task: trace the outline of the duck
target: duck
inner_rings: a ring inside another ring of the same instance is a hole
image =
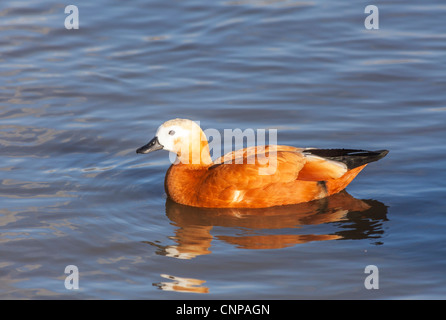
[[[206,208],[264,208],[302,203],[325,198],[344,190],[351,182],[369,163],[380,160],[388,154],[388,150],[371,151],[356,149],[335,149],[301,148],[284,145],[273,145],[253,146],[230,152],[214,160],[211,158],[209,144],[206,136],[199,124],[192,120],[177,118],[164,122],[157,130],[154,138],[135,151],[139,154],[146,154],[159,150],[167,150],[175,155],[175,159],[165,174],[164,186],[167,197],[177,203],[188,206]]]

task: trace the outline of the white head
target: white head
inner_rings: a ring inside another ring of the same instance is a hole
[[[173,119],[162,124],[158,129],[154,138],[147,144],[135,152],[144,154],[161,149],[167,150],[176,154],[180,162],[186,164],[207,164],[211,163],[207,139],[200,127],[196,122],[186,119]]]

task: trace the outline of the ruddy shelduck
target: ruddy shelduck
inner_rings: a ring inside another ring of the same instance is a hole
[[[176,154],[176,160],[167,171],[165,179],[165,190],[169,198],[178,203],[196,207],[221,208],[260,208],[301,203],[323,198],[341,192],[368,163],[379,160],[388,154],[387,150],[372,151],[349,149],[331,149],[299,148],[291,146],[271,145],[250,147],[228,153],[214,161],[211,159],[207,137],[196,122],[185,119],[174,119],[166,122],[159,127],[154,138],[147,144],[135,151],[143,154],[162,149],[167,150]]]

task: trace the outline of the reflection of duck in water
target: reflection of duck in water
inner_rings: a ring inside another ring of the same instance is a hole
[[[166,291],[184,292],[203,293],[209,293],[209,288],[203,285],[206,281],[197,279],[180,277],[163,274],[160,276],[171,281],[160,282],[153,284],[160,289]]]
[[[387,150],[374,151],[335,149],[300,148],[274,145],[246,148],[235,152],[231,152],[212,162],[206,136],[196,122],[185,119],[175,119],[166,122],[159,127],[155,137],[146,145],[138,149],[137,153],[147,153],[162,149],[170,151],[177,155],[177,162],[170,167],[166,175],[165,186],[168,196],[175,202],[196,207],[229,208],[260,208],[301,203],[323,198],[339,192],[345,188],[368,163],[379,160],[387,154]]]
[[[332,196],[322,199],[295,205],[253,209],[243,208],[196,208],[179,204],[170,200],[166,201],[166,214],[178,229],[175,232],[175,236],[171,237],[177,244],[166,246],[155,245],[160,249],[158,253],[168,256],[184,259],[189,259],[201,255],[210,254],[211,243],[214,237],[218,239],[244,249],[274,249],[287,247],[312,241],[371,238],[379,238],[382,231],[380,221],[386,220],[387,208],[380,202],[373,200],[360,200],[355,198],[343,191]],[[305,234],[299,233],[304,226],[326,224],[328,223],[339,223],[340,230],[327,234]],[[222,234],[213,236],[211,232],[214,227],[225,227]],[[230,234],[236,229],[236,235]]]

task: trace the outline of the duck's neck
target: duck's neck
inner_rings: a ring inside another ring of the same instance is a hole
[[[211,158],[208,144],[207,140],[203,140],[198,144],[191,144],[186,152],[181,152],[177,154],[177,159],[176,163],[184,165],[191,169],[199,169],[211,166],[213,162]]]

